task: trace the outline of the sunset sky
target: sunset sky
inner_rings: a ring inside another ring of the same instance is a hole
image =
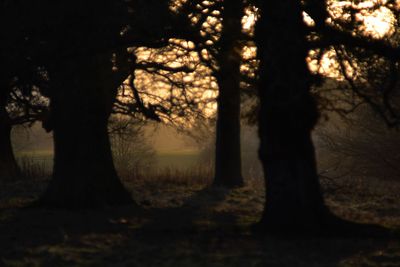
[[[191,99],[213,99],[217,96],[218,86],[211,69],[202,63],[194,43],[177,39],[171,39],[171,46],[160,49],[136,48],[136,54],[139,62],[158,62],[170,67],[178,67],[187,66],[196,70],[191,73],[170,73],[163,71],[156,73],[151,73],[141,70],[136,71],[135,85],[142,94],[144,102],[153,104],[162,99],[166,99],[169,95],[173,94]],[[386,3],[386,0],[380,0],[362,1],[356,5],[356,2],[331,0],[328,4],[328,10],[333,20],[350,20],[348,9],[356,10],[355,19],[359,22],[359,26],[355,30],[366,35],[379,39],[394,33],[395,17],[387,7],[377,7],[373,5]],[[316,51],[311,51],[308,61],[311,71],[320,73],[327,77],[338,79],[342,79],[340,68],[334,51],[330,50],[324,53],[320,61],[316,60]],[[212,42],[218,40],[222,25],[218,15],[212,11],[202,26],[203,31],[208,33]],[[243,32],[249,35],[253,35],[257,19],[257,8],[251,7],[245,9],[245,14],[242,21]],[[243,46],[242,54],[244,60],[251,60],[256,58],[257,49],[251,42]],[[216,104],[213,100],[201,107],[205,114],[210,115],[216,111]],[[254,66],[243,64],[241,68],[242,72],[248,74],[254,72]],[[314,22],[308,14],[304,13],[304,21],[312,27]],[[126,101],[131,101],[131,94],[128,89],[125,93]],[[182,88],[179,88],[179,84],[185,86],[186,93],[182,96]],[[348,65],[348,71],[351,75],[356,72]],[[192,22],[196,23],[197,17],[193,15]],[[216,31],[211,31],[207,29],[212,28]],[[174,5],[174,9],[179,8]]]

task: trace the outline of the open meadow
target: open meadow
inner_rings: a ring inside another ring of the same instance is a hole
[[[244,188],[230,190],[222,188],[206,188],[210,181],[209,173],[195,169],[191,172],[175,169],[170,172],[146,177],[126,177],[122,179],[139,206],[76,211],[35,208],[30,206],[44,190],[49,180],[45,177],[33,177],[41,168],[27,161],[31,176],[2,186],[0,192],[0,266],[163,266],[323,266],[400,266],[400,184],[370,179],[341,179],[337,184],[325,183],[325,201],[335,213],[350,220],[362,223],[373,223],[385,227],[384,231],[365,233],[360,236],[290,236],[286,238],[253,234],[250,227],[260,219],[264,203],[263,185],[261,179],[250,179]]]

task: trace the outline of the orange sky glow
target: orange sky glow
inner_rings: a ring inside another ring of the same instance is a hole
[[[136,53],[139,62],[151,61],[165,64],[170,67],[174,67],[189,66],[195,70],[193,73],[179,73],[171,75],[173,82],[181,82],[187,84],[186,88],[189,94],[184,97],[196,99],[203,98],[212,99],[216,99],[218,86],[216,80],[212,75],[212,71],[206,66],[201,61],[198,53],[194,50],[195,44],[184,40],[177,40],[171,39],[171,45],[179,43],[180,46],[187,49],[173,48],[159,49],[137,48]],[[333,23],[333,20],[346,20],[350,19],[349,15],[346,10],[350,8],[357,11],[355,18],[359,24],[358,28],[354,31],[378,39],[383,38],[393,33],[395,29],[395,18],[392,12],[386,7],[381,7],[375,8],[374,6],[378,4],[385,4],[387,0],[372,0],[362,1],[357,4],[355,1],[348,1],[328,0],[328,10],[331,17],[327,23]],[[146,91],[158,96],[156,97],[143,96],[143,100],[149,103],[157,101],[157,97],[163,98],[174,92],[179,95],[179,88],[175,88],[171,81],[165,78],[141,70],[137,70],[135,84],[140,91]],[[319,61],[314,58],[317,51],[310,51],[310,56],[308,59],[310,70],[331,78],[341,79],[341,76],[338,63],[335,59],[335,52],[332,49],[323,55]],[[222,22],[211,14],[205,21],[202,27],[202,35],[208,34],[211,37],[210,42],[218,41],[222,26]],[[245,9],[245,14],[242,21],[243,28],[243,32],[251,36],[254,34],[254,30],[257,18],[257,10],[254,6]],[[254,45],[248,44],[243,47],[242,54],[244,60],[250,60],[255,58],[257,49]],[[206,116],[215,113],[216,106],[215,102],[211,101],[202,107]],[[308,25],[312,27],[314,23],[311,17],[303,12],[304,20]],[[247,73],[252,72],[251,66],[243,64],[241,70]],[[178,0],[170,9],[177,11],[182,0]],[[197,17],[194,15],[191,19],[193,24],[197,22]],[[350,75],[355,71],[348,66]],[[398,8],[400,8],[400,1],[397,1]]]

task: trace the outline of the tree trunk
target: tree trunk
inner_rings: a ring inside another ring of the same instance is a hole
[[[68,66],[64,68],[54,75],[56,89],[51,94],[51,105],[54,139],[54,163],[53,178],[42,199],[42,204],[55,207],[80,208],[129,204],[132,203],[131,197],[118,178],[113,162],[107,126],[109,118],[120,80],[112,75],[109,57],[99,57],[94,59],[86,59],[79,62],[70,62]]]
[[[241,159],[240,136],[240,76],[241,54],[239,43],[242,31],[242,27],[241,20],[243,16],[243,6],[242,1],[238,0],[229,1],[224,5],[223,18],[223,29],[220,44],[220,53],[218,57],[219,69],[216,74],[219,87],[219,95],[217,100],[218,106],[217,112],[216,141],[215,176],[214,185],[231,187],[242,186],[244,182],[242,175]]]
[[[8,95],[8,90],[3,90],[5,91],[0,92],[0,181],[4,181],[11,180],[17,178],[21,175],[20,170],[16,161],[13,150],[12,146],[11,137],[12,123],[10,119],[9,115],[6,109]]]
[[[331,215],[324,203],[320,188],[316,165],[315,153],[311,137],[311,133],[318,119],[318,113],[316,104],[310,93],[311,77],[306,61],[308,50],[306,39],[305,26],[303,22],[301,1],[281,0],[279,1],[264,1],[260,6],[262,13],[256,32],[257,43],[261,62],[260,69],[260,81],[259,92],[261,105],[259,117],[259,134],[261,143],[259,153],[264,168],[266,189],[266,204],[263,216],[258,228],[264,231],[295,231],[304,230],[317,231],[326,226]]]
[[[0,113],[0,181],[10,181],[16,178],[20,177],[21,173],[18,165],[15,158],[12,146],[11,139],[11,133],[12,127],[7,114],[4,108]]]

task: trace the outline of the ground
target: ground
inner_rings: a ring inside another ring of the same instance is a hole
[[[27,208],[44,189],[48,180],[44,179],[30,179],[2,185],[0,191],[0,266],[162,266],[347,266],[400,266],[400,239],[396,238],[400,228],[400,183],[389,181],[364,181],[350,180],[339,187],[325,186],[327,203],[335,213],[344,218],[363,223],[375,223],[386,227],[392,235],[369,237],[284,237],[255,235],[251,233],[250,226],[260,218],[264,201],[261,181],[249,181],[246,187],[234,190],[220,189],[204,189],[202,184],[154,180],[132,181],[124,181],[141,208],[127,207],[85,211],[66,211],[31,208]]]

